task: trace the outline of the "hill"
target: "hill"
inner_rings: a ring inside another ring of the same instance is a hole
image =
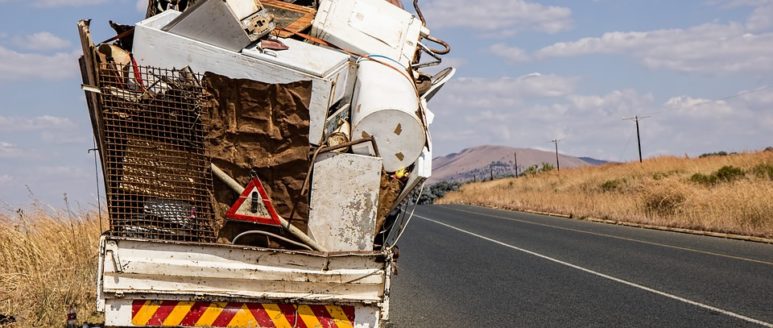
[[[451,180],[456,181],[463,181],[480,180],[489,178],[492,172],[497,177],[513,175],[514,153],[517,153],[519,172],[522,172],[532,165],[541,165],[545,163],[555,165],[555,153],[553,152],[533,149],[491,145],[484,145],[465,149],[460,152],[433,158],[433,173],[429,183]],[[561,168],[569,168],[600,164],[606,162],[589,158],[583,159],[559,153],[559,161]]]
[[[463,203],[518,210],[531,210],[557,213],[578,217],[592,217],[624,222],[773,238],[773,151],[707,156],[692,158],[666,156],[647,159],[642,163],[636,162],[579,167],[560,171],[539,172],[518,178],[499,179],[491,181],[466,184],[458,191],[448,193],[435,203]]]

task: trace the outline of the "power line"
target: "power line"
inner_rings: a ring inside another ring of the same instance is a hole
[[[624,158],[624,154],[625,154],[627,150],[631,140],[633,136],[635,131],[629,134],[619,155],[619,157],[622,161]]]

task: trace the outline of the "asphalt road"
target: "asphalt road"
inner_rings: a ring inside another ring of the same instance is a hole
[[[773,245],[635,228],[466,206],[427,206],[418,208],[409,228],[398,244],[402,253],[398,261],[399,273],[392,282],[392,327],[764,327],[773,327]]]

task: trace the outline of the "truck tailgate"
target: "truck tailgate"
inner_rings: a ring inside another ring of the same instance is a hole
[[[106,311],[107,326],[185,326],[184,318],[189,317],[189,326],[206,327],[281,327],[288,323],[290,327],[377,327],[387,318],[390,260],[388,254],[376,252],[318,253],[215,244],[168,242],[103,237],[100,248],[98,295],[99,310]],[[272,317],[271,325],[259,320]],[[299,321],[308,323],[299,326]]]

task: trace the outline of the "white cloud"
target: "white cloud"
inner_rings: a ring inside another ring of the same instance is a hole
[[[91,139],[90,140],[91,134],[85,133],[82,131],[73,130],[69,131],[42,131],[40,135],[42,141],[47,143],[56,145],[75,144],[89,144]]]
[[[465,108],[465,111],[495,108],[506,108],[521,104],[526,98],[551,97],[560,97],[573,92],[576,80],[575,78],[552,75],[546,75],[534,73],[514,78],[509,77],[495,78],[459,78],[451,80],[442,92],[444,100],[455,105],[451,108]],[[439,107],[435,104],[435,108],[444,108],[445,106]]]
[[[13,176],[11,176],[7,174],[1,174],[0,177],[0,186],[4,185],[8,185],[14,180]]]
[[[89,172],[85,169],[81,167],[68,166],[62,165],[51,165],[47,166],[42,166],[31,168],[31,172],[35,172],[34,176],[37,178],[58,177],[65,177],[68,179],[80,178],[84,178],[89,177]],[[91,175],[93,176],[93,172]]]
[[[726,118],[738,110],[734,108],[724,100],[713,100],[701,98],[695,98],[687,96],[679,96],[677,97],[673,97],[666,101],[665,107],[675,113],[685,116],[696,118],[714,118],[719,119]]]
[[[569,29],[572,25],[571,10],[567,7],[548,6],[525,0],[508,0],[471,2],[464,0],[433,0],[427,2],[423,11],[427,16],[429,28],[456,27],[462,27],[504,35],[514,34],[521,31],[530,30],[551,33],[555,33]]]
[[[12,41],[16,46],[24,49],[35,50],[53,50],[66,48],[70,46],[70,42],[48,32],[38,32],[29,35],[14,37]]]
[[[773,71],[773,33],[765,33],[755,34],[750,32],[742,25],[735,23],[727,24],[705,24],[686,29],[668,29],[643,32],[613,32],[605,33],[600,37],[590,37],[571,42],[564,42],[553,44],[538,51],[536,55],[541,58],[556,57],[567,57],[594,54],[626,54],[636,58],[649,68],[659,68],[687,72],[705,72],[709,73],[730,72],[748,72]]]
[[[773,30],[773,0],[712,0],[707,2],[724,8],[752,7],[752,11],[745,23],[709,23],[681,29],[663,29],[650,31],[612,32],[605,33],[598,37],[588,37],[569,42],[559,42],[541,49],[534,55],[539,58],[568,57],[596,54],[621,54],[633,57],[649,68],[689,72],[711,73],[766,72],[773,71]]]
[[[0,46],[0,81],[4,81],[24,79],[58,80],[73,77],[77,75],[78,66],[77,61],[78,53],[74,52],[68,53],[64,52],[60,52],[50,55],[19,52]]]
[[[605,95],[571,95],[567,97],[571,105],[578,110],[594,114],[594,115],[603,114],[607,116],[631,116],[643,111],[654,103],[654,96],[650,94],[643,95],[632,89],[626,89],[624,90],[615,90]]]
[[[651,117],[641,122],[641,133],[644,156],[651,156],[666,153],[680,155],[686,153],[697,155],[707,152],[722,150],[734,151],[763,148],[770,145],[769,136],[773,123],[773,88],[760,88],[738,92],[736,96],[720,100],[714,100],[688,95],[676,95],[669,99],[657,100],[653,94],[632,89],[613,90],[603,94],[585,94],[577,92],[578,79],[566,76],[534,74],[515,78],[461,78],[452,81],[430,105],[437,115],[432,130],[438,155],[481,144],[501,144],[519,147],[550,147],[549,139],[562,138],[561,151],[565,153],[611,160],[632,160],[637,157],[635,126],[622,118],[643,114]]]
[[[764,5],[771,2],[771,0],[711,0],[707,3],[727,8],[733,8],[745,6],[752,6],[754,7]]]
[[[8,117],[0,115],[0,131],[3,132],[39,131],[47,131],[57,129],[70,129],[75,127],[76,125],[73,121],[68,118],[48,115],[44,115],[30,118],[16,117]]]
[[[514,63],[519,63],[526,62],[530,60],[530,56],[523,50],[517,47],[509,46],[503,43],[496,43],[489,47],[490,52],[495,55],[503,58],[509,62]]]
[[[8,142],[0,141],[0,158],[11,159],[23,157],[26,154],[14,144]]]
[[[747,27],[751,30],[756,31],[769,29],[769,28],[773,27],[773,2],[755,8],[753,12],[747,21]]]

